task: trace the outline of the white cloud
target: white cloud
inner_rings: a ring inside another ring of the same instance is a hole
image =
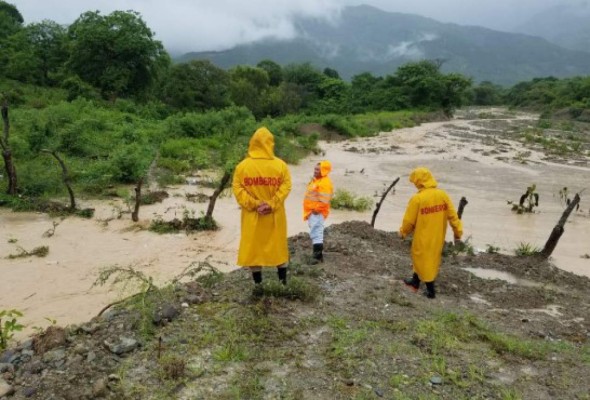
[[[327,0],[172,0],[8,0],[16,5],[23,15],[27,23],[50,19],[63,24],[71,24],[82,12],[98,10],[105,14],[118,10],[137,10],[169,51],[192,51],[221,50],[235,45],[267,37],[290,38],[296,33],[290,19],[297,15],[331,18],[342,7],[348,5],[369,4],[387,11],[414,13],[443,21],[505,29],[515,26],[524,18],[558,2],[562,3],[580,1],[574,0],[498,0],[489,3],[475,0]]]

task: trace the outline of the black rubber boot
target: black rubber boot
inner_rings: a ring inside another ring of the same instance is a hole
[[[286,267],[284,268],[277,268],[278,276],[279,281],[284,285],[288,284],[287,283],[287,269]]]
[[[434,281],[430,282],[427,282],[425,283],[426,287],[426,289],[424,293],[425,296],[430,299],[434,299],[436,296],[435,290],[435,286]]]
[[[324,261],[323,258],[323,243],[318,243],[320,244],[313,244],[313,259],[317,262],[313,264],[321,263]]]
[[[262,281],[262,272],[260,271],[255,271],[257,272],[252,272],[252,276],[255,284],[260,284]]]
[[[262,278],[262,272],[260,271],[255,271],[257,272],[252,272],[252,276],[255,284],[253,289],[251,294],[255,297],[260,297],[263,295]]]
[[[417,274],[415,272],[412,277],[413,278],[407,278],[403,280],[403,283],[415,292],[419,289],[420,285],[420,280]]]

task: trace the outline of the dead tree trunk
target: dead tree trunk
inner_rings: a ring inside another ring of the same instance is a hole
[[[459,220],[460,219],[462,219],[462,215],[465,207],[468,203],[468,202],[465,197],[462,197],[460,200],[458,210],[457,212]]]
[[[557,224],[553,229],[542,251],[541,250],[541,255],[547,258],[551,255],[564,231],[564,226],[569,216],[580,200],[579,194],[577,193],[574,198],[563,213],[560,219]]]
[[[209,203],[207,211],[205,217],[208,220],[212,220],[212,216],[217,198],[218,198],[221,193],[227,185],[231,177],[231,173],[225,172],[218,187],[210,197],[209,199]]]
[[[3,135],[0,139],[0,145],[2,149],[2,154],[4,161],[8,181],[7,194],[12,195],[17,195],[17,178],[15,166],[12,157],[12,152],[9,143],[9,128],[10,128],[8,112],[8,107],[6,103],[4,103],[1,108],[1,113],[3,121]]]
[[[138,181],[137,185],[134,190],[135,190],[135,205],[134,210],[132,213],[132,221],[134,222],[138,222],[138,215],[140,207],[141,199],[141,189],[143,182],[143,178],[142,178]]]
[[[392,183],[382,195],[381,199],[380,200],[376,205],[376,207],[373,214],[371,222],[371,226],[374,227],[377,215],[383,202],[387,195],[393,188],[397,183],[399,181],[400,177],[396,178]]]
[[[68,192],[70,200],[70,210],[72,211],[76,209],[76,205],[74,193],[71,186],[71,179],[67,168],[64,162],[59,156],[56,151],[51,151],[45,149],[41,151],[51,154],[57,160],[60,165],[62,169],[62,178]]]

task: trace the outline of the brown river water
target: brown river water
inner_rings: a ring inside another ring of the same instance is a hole
[[[524,150],[519,143],[502,139],[506,148],[501,159],[486,154],[496,146],[459,133],[464,132],[476,134],[478,128],[469,120],[455,120],[448,122],[427,123],[417,127],[385,132],[376,137],[319,144],[325,155],[308,157],[290,168],[294,187],[287,201],[289,236],[308,230],[301,216],[303,195],[316,163],[323,158],[333,163],[332,179],[336,189],[342,188],[377,201],[381,192],[399,175],[400,181],[381,207],[375,228],[390,231],[398,230],[407,202],[416,189],[408,181],[409,171],[418,166],[425,166],[431,169],[441,188],[447,190],[456,205],[463,195],[469,200],[463,216],[465,236],[477,251],[485,251],[488,244],[499,248],[502,253],[512,254],[520,242],[542,247],[564,209],[557,193],[565,185],[573,191],[589,186],[590,170],[586,167],[546,162],[540,153],[532,152],[523,164],[518,156]],[[198,214],[206,209],[206,205],[186,201],[186,193],[210,193],[210,189],[204,189],[192,184],[165,188],[171,196],[159,204],[141,207],[139,226],[132,222],[129,214],[109,221],[124,204],[114,201],[82,201],[80,206],[96,208],[95,218],[88,220],[72,217],[62,220],[37,213],[16,213],[0,209],[0,309],[18,309],[25,315],[20,321],[27,326],[19,337],[57,321],[61,325],[84,322],[97,314],[107,304],[131,293],[106,286],[92,287],[100,269],[111,266],[133,267],[163,283],[173,278],[192,262],[207,259],[222,271],[234,270],[239,238],[240,210],[230,195],[219,198],[214,215],[222,229],[215,232],[159,235],[142,229],[155,217],[160,216],[164,219],[181,218],[185,208]],[[572,214],[551,260],[561,269],[590,277],[590,259],[583,257],[590,253],[590,202],[582,195],[581,210]],[[535,182],[541,198],[537,214],[517,215],[511,211],[507,200],[517,201],[524,189]],[[334,210],[327,221],[328,225],[350,220],[371,221],[372,209],[363,213]],[[42,245],[49,247],[49,253],[45,258],[32,257],[8,259],[7,255],[19,253],[19,247],[29,250]],[[60,222],[51,238],[42,236],[55,222]],[[523,114],[514,117],[534,123],[534,116]]]

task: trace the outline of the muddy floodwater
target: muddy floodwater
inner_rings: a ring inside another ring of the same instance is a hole
[[[574,193],[590,186],[590,169],[586,160],[553,160],[539,150],[526,148],[517,139],[519,135],[507,135],[504,131],[536,124],[535,115],[514,114],[489,120],[460,118],[450,121],[424,124],[417,127],[382,133],[377,137],[320,143],[324,155],[312,156],[291,167],[293,189],[287,201],[289,236],[308,230],[301,217],[303,193],[316,163],[325,158],[333,163],[332,177],[335,187],[377,200],[383,190],[399,175],[400,181],[381,207],[375,228],[390,231],[398,230],[406,204],[416,189],[408,182],[409,171],[418,166],[425,166],[431,169],[441,188],[446,190],[457,205],[463,195],[469,202],[463,215],[465,236],[478,252],[493,246],[510,255],[522,243],[541,248],[565,208],[559,192],[564,186]],[[186,194],[210,193],[211,189],[192,184],[165,188],[170,196],[161,203],[140,208],[140,224],[134,224],[127,213],[117,216],[128,207],[120,201],[81,201],[83,207],[95,207],[95,218],[88,220],[71,217],[64,220],[34,213],[14,213],[4,209],[0,210],[0,309],[17,309],[23,312],[27,333],[56,321],[61,325],[85,321],[93,317],[108,303],[129,294],[129,290],[91,286],[102,268],[117,265],[122,267],[131,266],[163,283],[171,279],[193,262],[207,259],[220,270],[234,270],[239,237],[240,212],[235,200],[228,195],[218,200],[214,215],[222,229],[217,232],[158,235],[145,229],[155,217],[170,220],[188,211],[197,214],[206,209],[206,203],[188,202]],[[590,202],[583,192],[580,209],[571,215],[552,259],[559,268],[590,277]],[[506,201],[516,201],[530,184],[536,184],[541,201],[535,213],[516,215]],[[372,209],[364,213],[334,210],[327,221],[328,225],[350,220],[371,221]],[[38,246],[49,246],[49,254],[45,257],[6,258],[23,250],[29,251]],[[48,238],[46,232],[55,225],[54,234]]]

